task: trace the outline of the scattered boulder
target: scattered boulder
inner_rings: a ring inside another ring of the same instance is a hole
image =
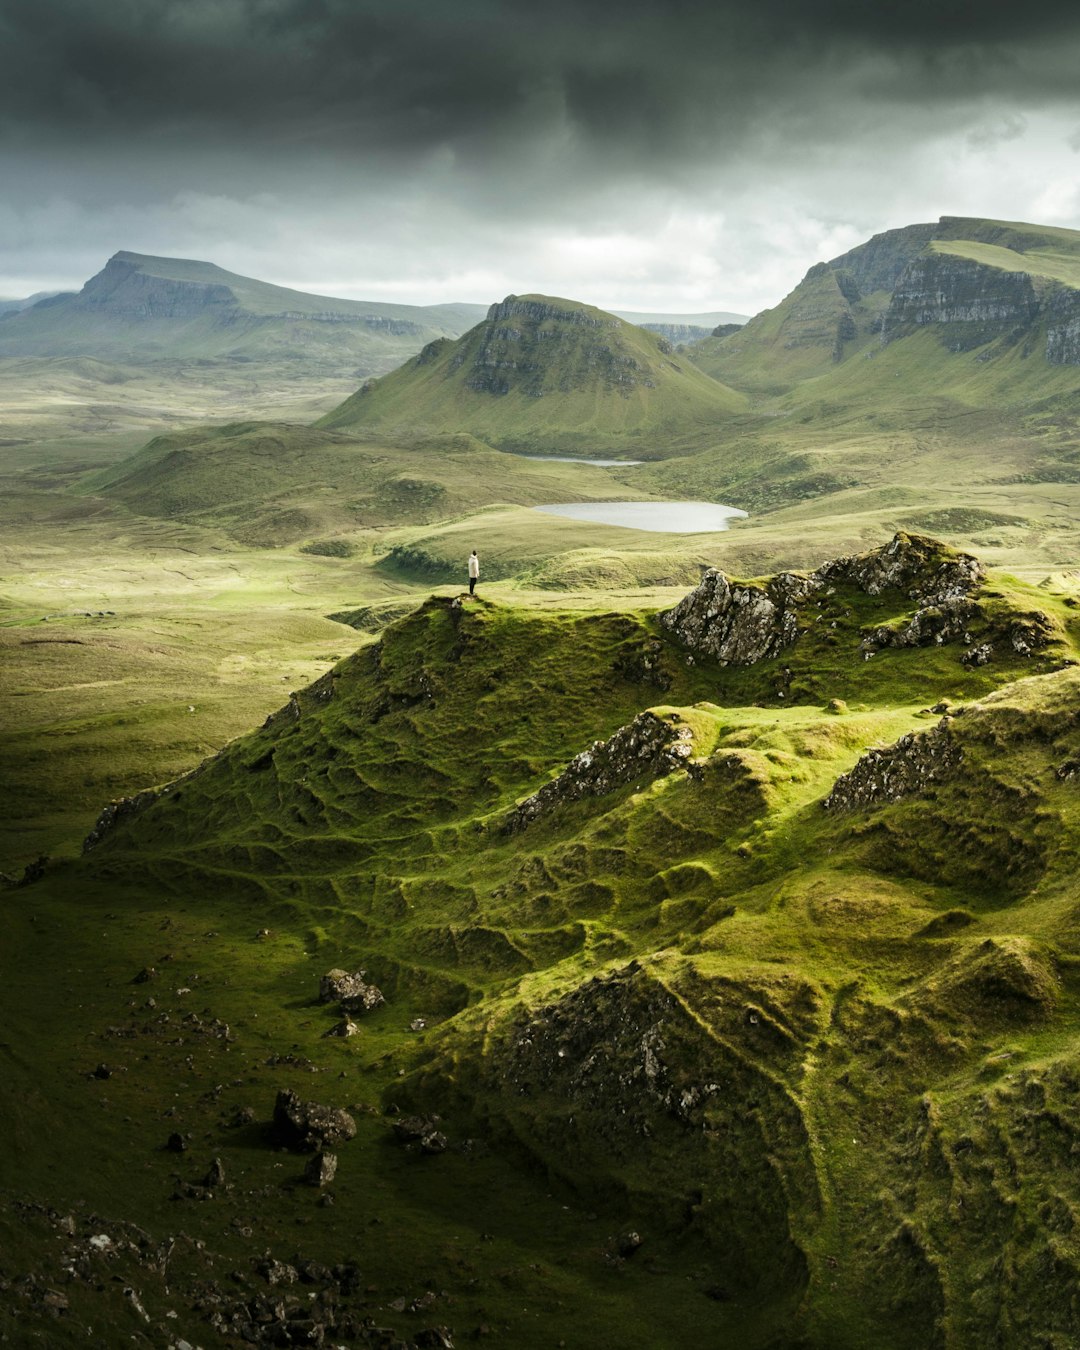
[[[626,1230],[616,1239],[615,1246],[616,1251],[622,1258],[627,1258],[635,1254],[643,1244],[643,1239],[636,1230]]]
[[[296,1283],[300,1277],[296,1268],[290,1264],[271,1258],[266,1258],[256,1264],[255,1269],[257,1274],[261,1275],[269,1285],[284,1285]]]
[[[354,994],[341,998],[340,1005],[343,1011],[348,1014],[361,1015],[371,1012],[385,1003],[385,999],[380,989],[372,984],[366,984]]]
[[[328,1144],[339,1143],[353,1138],[356,1133],[356,1123],[352,1116],[342,1109],[300,1099],[295,1092],[286,1089],[278,1092],[274,1110],[272,1132],[278,1142],[290,1148],[306,1151],[314,1151]]]
[[[895,801],[920,793],[931,785],[944,781],[956,771],[962,760],[962,752],[951,733],[951,719],[946,715],[933,729],[920,733],[908,733],[891,746],[881,749],[872,749],[862,756],[849,772],[839,777],[823,803],[825,810],[850,811]]]
[[[523,830],[555,806],[590,796],[602,796],[631,783],[659,778],[685,767],[693,751],[693,732],[676,714],[662,716],[647,710],[618,730],[606,741],[597,741],[576,756],[557,777],[519,805],[504,819],[503,832],[512,834]]]
[[[219,1157],[215,1157],[212,1162],[202,1184],[206,1187],[212,1189],[225,1183],[225,1171],[223,1163]]]
[[[366,1013],[382,1005],[385,1001],[383,994],[375,985],[366,983],[364,970],[350,972],[334,968],[320,979],[319,1001],[324,1003],[339,1002],[346,1013]],[[338,1032],[343,1035],[352,1033]]]
[[[323,1033],[324,1037],[348,1038],[358,1033],[359,1027],[350,1018],[346,1017],[337,1022]]]
[[[407,1144],[419,1143],[422,1152],[432,1154],[444,1153],[448,1146],[447,1138],[437,1127],[441,1119],[436,1115],[426,1117],[411,1115],[395,1120],[392,1127],[397,1141]]]
[[[332,1182],[336,1174],[338,1162],[336,1153],[320,1151],[309,1160],[304,1169],[304,1181],[309,1185],[320,1188]]]

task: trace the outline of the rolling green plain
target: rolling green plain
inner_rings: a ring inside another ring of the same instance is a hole
[[[299,378],[272,407],[245,407],[238,370],[136,370],[145,421],[111,428],[71,392],[72,357],[0,362],[14,432],[2,448],[3,858],[9,876],[48,854],[40,880],[3,890],[6,1109],[0,1118],[0,1332],[14,1346],[303,1344],[671,1347],[1069,1347],[1079,1339],[1077,915],[1079,367],[1044,358],[1056,310],[993,331],[929,322],[881,334],[894,292],[860,290],[847,269],[814,270],[799,290],[737,333],[673,353],[585,308],[539,296],[524,339],[477,329],[380,379],[366,395]],[[747,665],[723,664],[660,621],[712,567],[753,579],[878,549],[898,531],[935,538],[905,581],[867,590],[846,571],[799,599],[792,643]],[[942,223],[938,238],[903,238],[894,249],[1042,280],[1067,304],[1077,238],[999,222]],[[718,535],[654,535],[533,512],[550,501],[687,499],[741,506],[750,516]],[[274,1144],[267,1130],[280,1090],[350,1111],[357,1126],[327,1187],[303,1185],[305,1157]],[[680,768],[632,760],[577,796],[569,768],[650,711],[691,747]],[[902,639],[959,548],[987,565],[962,626],[935,640]],[[364,969],[386,999],[343,1038],[318,981],[330,968]],[[524,362],[518,396],[467,387],[487,352]],[[171,786],[79,853],[106,802]],[[622,468],[535,460],[511,450],[567,452],[645,460]],[[446,1148],[429,1151],[392,1127],[412,1115],[437,1121]],[[465,557],[477,547],[483,566],[478,599],[462,599]],[[521,827],[517,808],[552,783],[544,810]],[[823,804],[847,773],[862,787],[846,805]],[[586,402],[598,411],[592,436],[572,437]]]

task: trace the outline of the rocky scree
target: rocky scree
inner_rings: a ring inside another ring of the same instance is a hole
[[[900,800],[920,793],[951,776],[959,766],[964,756],[951,731],[951,718],[945,715],[933,729],[922,733],[909,733],[887,748],[871,750],[861,757],[851,770],[839,778],[823,803],[825,810],[846,812]]]
[[[632,782],[655,779],[687,767],[693,748],[693,731],[674,713],[664,716],[646,710],[606,741],[597,741],[576,756],[557,777],[523,802],[506,818],[503,828],[507,834],[521,831],[559,805],[588,797],[603,796]]]

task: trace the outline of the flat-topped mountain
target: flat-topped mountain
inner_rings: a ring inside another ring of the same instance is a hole
[[[458,335],[483,315],[482,306],[463,305],[423,307],[356,301],[304,293],[235,274],[205,261],[154,257],[121,250],[77,293],[60,293],[0,320],[0,356],[92,356],[138,363],[172,359],[259,361],[282,358],[298,364],[367,372],[388,370],[434,337]]]
[[[835,366],[928,329],[949,353],[977,353],[984,364],[1013,356],[1058,366],[1080,366],[1080,231],[947,215],[936,224],[920,224],[882,233],[830,262],[813,265],[802,282],[777,306],[754,317],[742,330],[695,345],[694,360],[716,377],[762,394],[782,392],[809,378],[828,374]],[[946,361],[933,374],[938,382],[953,369]],[[1020,387],[1010,397],[1023,397]]]
[[[465,431],[501,448],[597,453],[615,447],[647,457],[661,457],[743,407],[743,397],[704,375],[674,351],[668,341],[601,310],[572,301],[539,295],[511,296],[491,307],[485,320],[456,341],[434,341],[392,375],[369,383],[321,421],[320,425],[412,437]]]

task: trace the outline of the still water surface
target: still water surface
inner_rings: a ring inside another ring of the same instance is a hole
[[[577,502],[540,506],[534,509],[547,513],[597,523],[648,531],[685,534],[723,531],[727,529],[731,520],[748,517],[746,511],[718,504],[692,501]]]
[[[637,460],[595,459],[572,456],[529,454],[519,454],[518,457],[532,460],[543,461],[587,464],[602,467],[619,467],[639,465],[645,461]]]

